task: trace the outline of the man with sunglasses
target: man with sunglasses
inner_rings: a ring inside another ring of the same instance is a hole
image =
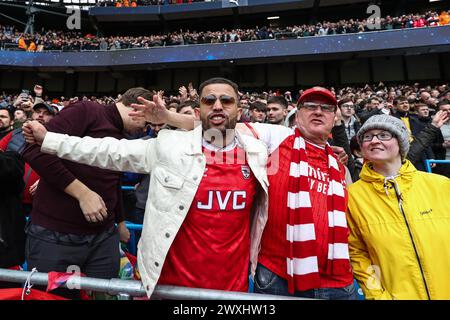
[[[297,128],[293,130],[287,127],[256,123],[237,124],[238,130],[254,136],[265,142],[270,153],[267,171],[270,185],[269,189],[268,218],[262,236],[256,272],[253,263],[251,272],[255,279],[255,291],[262,293],[329,299],[356,299],[356,293],[353,283],[353,277],[349,261],[347,238],[348,234],[345,213],[347,202],[347,193],[345,187],[345,170],[333,153],[327,142],[335,122],[337,103],[335,96],[327,89],[315,87],[303,92],[297,104],[298,111],[296,115]],[[158,121],[166,121],[174,126],[192,130],[193,123],[186,118],[176,117],[167,113],[163,105],[147,104],[141,110],[141,116]],[[212,103],[203,99],[202,103]]]
[[[53,153],[65,159],[114,170],[142,173],[151,173],[150,185],[143,230],[138,247],[138,266],[147,295],[150,297],[157,283],[162,284],[237,291],[247,291],[249,261],[256,269],[256,260],[262,232],[267,218],[267,149],[265,144],[251,136],[238,134],[235,128],[240,115],[238,107],[238,88],[236,84],[224,78],[211,78],[199,86],[200,108],[193,111],[200,115],[201,125],[190,131],[162,130],[156,139],[142,140],[118,140],[111,138],[100,139],[72,137],[48,132],[38,124],[32,123],[25,128],[28,141],[42,143],[42,151]],[[167,123],[177,126],[171,119],[181,116],[189,118],[192,124],[192,117],[167,111],[161,94],[153,96],[153,101],[138,98],[144,105],[134,104],[135,111],[131,115],[142,120],[140,116],[146,105],[164,107],[164,117],[153,116],[146,119],[153,123]]]

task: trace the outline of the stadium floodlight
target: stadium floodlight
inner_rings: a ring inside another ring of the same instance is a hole
[[[281,18],[278,16],[271,16],[266,18],[268,19],[266,20],[275,20]]]

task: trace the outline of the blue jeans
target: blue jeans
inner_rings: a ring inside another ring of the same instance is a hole
[[[293,295],[288,292],[288,284],[287,280],[279,276],[262,265],[258,264],[256,271],[254,283],[254,292],[257,293],[277,295],[292,296],[315,299],[336,300],[358,300],[357,292],[353,283],[351,285],[341,288],[320,288],[303,291],[295,291]]]

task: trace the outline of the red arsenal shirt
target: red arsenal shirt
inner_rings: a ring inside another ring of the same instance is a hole
[[[292,149],[294,141],[293,130],[283,127],[276,126],[277,129],[266,125],[260,126],[252,124],[257,131],[261,139],[268,145],[270,154],[268,167],[269,191],[269,214],[268,219],[261,242],[261,250],[257,261],[283,278],[287,278],[286,258],[288,254],[288,243],[286,239],[286,227],[288,219],[287,200],[287,193],[289,181],[289,173]],[[328,174],[328,159],[324,148],[307,142],[306,149],[309,165],[308,169],[311,201],[318,248],[318,256],[319,270],[326,262],[328,254],[328,221],[327,196],[329,179]],[[320,273],[321,288],[333,288],[347,286],[353,282],[353,277],[351,271],[347,274],[337,276]],[[345,185],[345,172],[341,172],[341,180]]]
[[[205,172],[188,213],[169,251],[158,283],[172,285],[234,291],[248,291],[248,283],[249,251],[250,245],[250,217],[257,181],[247,163],[244,150],[235,144],[225,150],[212,151],[214,147],[204,142],[204,152],[207,162]]]

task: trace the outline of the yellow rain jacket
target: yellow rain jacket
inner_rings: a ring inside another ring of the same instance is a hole
[[[349,187],[348,225],[350,230],[349,249],[354,275],[364,292],[367,299],[450,299],[450,179],[443,176],[419,171],[407,160],[402,166],[397,177],[388,179],[374,171],[368,163],[364,165],[360,175],[361,179]]]

